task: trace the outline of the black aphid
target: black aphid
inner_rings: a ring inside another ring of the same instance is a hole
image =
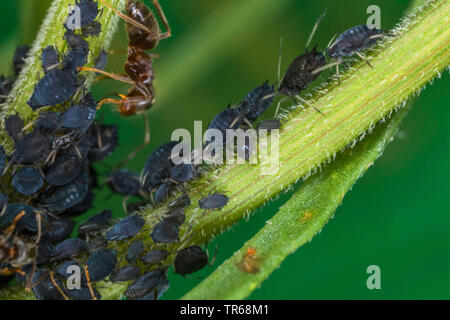
[[[145,296],[153,291],[158,289],[158,285],[166,278],[167,269],[157,269],[149,272],[141,276],[133,283],[128,286],[125,294],[128,299],[134,299],[141,298]]]
[[[79,73],[78,68],[79,68],[83,66],[87,63],[88,55],[88,49],[82,48],[76,47],[78,48],[73,48],[69,50],[69,51],[66,55],[63,62],[63,70],[71,73],[75,76]]]
[[[170,202],[168,205],[169,209],[185,208],[186,207],[190,206],[191,202],[191,201],[188,195],[187,194],[183,194],[183,195]]]
[[[39,243],[38,249],[38,253],[36,257],[36,264],[38,265],[47,264],[51,262],[55,255],[55,248],[53,244],[49,241],[45,239],[41,239]]]
[[[53,164],[45,171],[45,180],[50,184],[54,186],[60,186],[65,185],[69,183],[75,179],[80,173],[81,169],[81,163],[78,157],[74,155],[62,155],[57,157]]]
[[[88,194],[89,188],[89,176],[87,172],[82,172],[72,183],[58,187],[49,195],[43,195],[42,200],[42,204],[45,205],[47,210],[54,212],[61,212],[66,210],[77,205],[83,201]]]
[[[222,208],[228,203],[229,199],[226,195],[221,193],[215,192],[215,193],[211,194],[206,197],[199,200],[198,203],[200,208],[205,209],[218,209]]]
[[[162,276],[159,280],[159,281],[156,287],[145,294],[145,295],[133,298],[136,300],[146,300],[144,301],[151,300],[155,300],[160,299],[163,294],[168,290],[170,286],[167,276]]]
[[[178,209],[171,210],[164,218],[165,221],[169,221],[173,223],[174,223],[180,227],[185,221],[186,217],[183,209],[177,208]]]
[[[78,86],[75,76],[70,72],[62,70],[58,68],[54,68],[47,73],[45,75],[37,84],[30,99],[27,102],[30,107],[34,110],[42,107],[60,104],[70,99],[76,91]]]
[[[26,195],[31,195],[38,191],[42,187],[43,183],[43,179],[39,172],[35,168],[31,167],[23,167],[15,174],[12,180],[12,186],[20,193]]]
[[[69,48],[73,48],[84,49],[85,51],[89,49],[89,43],[85,40],[82,37],[71,30],[66,30],[64,37],[68,44]]]
[[[46,112],[41,114],[36,123],[36,127],[39,132],[44,135],[48,135],[53,133],[56,131],[60,128],[61,114],[60,112],[54,111],[49,111],[51,112]]]
[[[76,27],[78,27],[82,28],[87,26],[93,22],[97,17],[99,15],[100,11],[98,8],[98,2],[91,0],[76,0],[75,4],[78,8],[80,13],[80,25]],[[73,11],[69,13],[69,18],[76,13]],[[67,21],[65,25],[67,29]]]
[[[138,278],[140,274],[140,268],[132,265],[127,265],[113,272],[110,276],[110,281],[114,283],[115,282],[121,282],[134,280]]]
[[[45,233],[44,233],[43,237],[54,243],[60,242],[64,240],[70,236],[76,223],[71,220],[63,217],[58,218],[49,220],[49,230]]]
[[[161,249],[156,249],[151,251],[141,258],[141,260],[145,263],[149,265],[156,264],[162,262],[167,259],[168,255],[169,257],[169,253],[167,250]]]
[[[164,202],[168,199],[169,194],[170,182],[164,182],[159,186],[157,190],[154,194],[154,198],[155,204],[158,204]]]
[[[32,288],[32,290],[37,300],[64,300],[64,298],[59,291],[54,285],[49,276],[48,271],[49,270],[44,269],[40,270],[36,270],[32,279],[32,283],[37,283],[37,285]],[[61,282],[57,279],[54,280],[61,289],[62,287]]]
[[[16,149],[14,155],[14,162],[21,164],[29,164],[40,163],[44,161],[50,152],[51,143],[48,137],[40,133],[36,129],[30,133],[25,135],[17,141],[16,145]]]
[[[74,129],[78,128],[83,127],[87,128],[93,121],[95,117],[96,113],[96,108],[97,104],[90,93],[88,93],[79,104],[76,104],[70,107],[62,114],[60,123],[61,127],[70,129]]]
[[[336,40],[330,42],[326,50],[329,57],[335,59],[339,60],[336,65],[338,80],[339,82],[339,64],[342,63],[344,57],[350,57],[356,54],[366,62],[371,67],[372,67],[368,60],[361,52],[373,45],[380,39],[385,31],[380,29],[371,29],[366,26],[368,25],[360,25],[351,28],[345,31],[338,36]]]
[[[16,48],[13,59],[13,62],[15,77],[17,77],[23,68],[24,64],[29,52],[29,46],[27,45],[21,45]]]
[[[112,214],[110,210],[103,210],[103,211],[91,217],[86,221],[79,226],[78,229],[80,235],[85,235],[93,233],[100,231],[108,226],[109,222],[112,218]]]
[[[208,263],[208,256],[206,252],[201,247],[197,246],[191,246],[186,248],[179,251],[175,259],[174,264],[175,272],[179,274],[184,276],[184,275],[193,273],[200,270],[205,267]]]
[[[85,241],[81,239],[77,238],[72,238],[74,239],[67,239],[56,245],[55,250],[55,259],[63,259],[73,257],[87,250],[87,246]]]
[[[187,163],[182,163],[177,165],[176,165],[171,169],[170,173],[170,177],[176,181],[181,183],[190,181],[191,180],[196,177],[196,170],[193,164]]]
[[[144,246],[142,241],[134,241],[130,246],[127,253],[126,257],[127,261],[131,263],[135,263],[140,256],[144,253]]]
[[[159,242],[164,243],[171,243],[175,242],[179,240],[179,230],[178,225],[170,221],[165,220],[156,224],[153,229],[150,235],[155,243]]]
[[[13,140],[14,142],[18,141],[21,135],[22,130],[24,126],[24,124],[23,120],[19,116],[14,114],[9,116],[5,119],[5,127],[8,134]]]
[[[6,165],[7,159],[6,153],[3,147],[1,145],[0,148],[0,177],[3,173],[4,169]]]
[[[281,81],[278,91],[282,94],[290,96],[297,96],[302,91],[307,89],[310,83],[317,79],[321,72],[313,73],[313,72],[326,64],[325,55],[321,51],[317,51],[315,46],[312,51],[304,53],[293,60]]]
[[[24,210],[25,214],[19,221],[16,225],[16,230],[20,232],[25,229],[30,232],[34,233],[38,231],[38,228],[36,219],[36,215],[34,211],[35,209],[28,205],[21,203],[15,203],[17,202],[8,204],[3,214],[0,218],[0,229],[4,229],[11,225],[14,220],[14,218],[18,215]],[[42,214],[42,217],[45,218],[45,215]]]
[[[137,211],[142,207],[146,206],[147,205],[147,201],[143,200],[143,201],[132,202],[126,205],[127,212],[132,213]]]
[[[242,122],[245,112],[241,112],[238,108],[232,108],[231,109],[229,105],[227,108],[216,115],[208,126],[208,130],[214,129],[219,130],[222,134],[223,142],[224,146],[226,142],[226,130],[229,129],[235,130],[239,128]],[[213,142],[215,137],[210,137],[212,138],[207,139],[206,143]]]
[[[157,148],[147,159],[144,166],[142,174],[143,178],[143,183],[142,183],[146,190],[150,190],[162,183],[165,179],[169,177],[169,171],[172,166],[172,162],[170,159],[172,150],[179,142],[172,141],[164,144]]]
[[[107,231],[106,236],[107,241],[118,241],[130,238],[134,236],[141,230],[145,223],[145,220],[140,216],[136,214],[124,218],[114,225],[111,229]]]
[[[373,45],[381,38],[384,31],[380,29],[371,29],[366,25],[358,25],[347,30],[342,33],[337,37],[335,41],[330,44],[327,48],[327,54],[332,58],[338,59],[344,57],[350,57],[358,52],[363,51]]]
[[[281,127],[281,123],[279,119],[267,119],[260,121],[258,124],[258,129],[262,129],[269,130],[279,129]]]
[[[115,125],[100,125],[94,124],[92,127],[92,133],[94,142],[91,147],[89,151],[89,156],[90,160],[94,162],[99,161],[110,155],[118,145],[118,127]]]
[[[142,188],[138,174],[126,169],[123,169],[112,172],[107,179],[107,184],[112,191],[123,195],[130,196],[140,196]]]
[[[112,273],[116,269],[117,260],[115,251],[107,249],[101,249],[94,252],[88,259],[87,264],[89,275],[91,281],[99,281],[103,279]]]
[[[245,117],[250,121],[254,121],[268,109],[272,103],[274,99],[274,95],[275,89],[273,85],[268,85],[267,81],[260,86],[255,88],[247,94],[247,96],[240,102],[239,107],[239,111],[244,112]],[[271,96],[270,98],[262,99],[267,96]]]
[[[55,68],[59,67],[60,63],[59,58],[59,54],[57,50],[54,46],[48,46],[42,50],[41,59],[42,64],[42,68],[43,68],[45,73],[47,73],[51,70]]]

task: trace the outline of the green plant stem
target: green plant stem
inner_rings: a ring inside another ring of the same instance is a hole
[[[374,132],[353,148],[347,150],[339,156],[321,172],[308,179],[300,188],[280,209],[274,217],[269,220],[261,230],[203,281],[182,298],[187,300],[220,299],[244,299],[268,277],[275,269],[279,267],[284,259],[313,238],[334,215],[344,196],[356,182],[383,152],[385,148],[393,139],[403,118],[409,109],[404,107],[383,125],[377,127]],[[254,248],[257,253],[253,258],[245,257],[248,247]],[[245,261],[250,269],[255,268],[255,273],[248,273],[245,269]]]
[[[444,0],[428,1],[416,16],[405,19],[394,31],[395,37],[390,37],[382,42],[370,55],[373,69],[369,68],[364,62],[357,63],[343,74],[340,87],[335,80],[321,86],[309,100],[326,115],[322,116],[311,109],[295,108],[287,115],[280,133],[279,150],[279,169],[276,175],[262,176],[261,165],[228,165],[217,168],[206,176],[191,183],[188,188],[193,205],[186,210],[187,219],[193,226],[189,243],[201,244],[209,240],[264,203],[280,192],[288,188],[299,179],[307,177],[322,164],[329,162],[345,147],[363,138],[367,132],[371,131],[379,121],[390,117],[395,109],[403,107],[408,99],[448,67],[450,60],[450,31],[447,25],[450,12],[450,3]],[[218,211],[211,211],[204,215],[196,204],[201,196],[212,190],[225,191],[231,199],[225,208]],[[141,212],[148,222],[138,237],[150,245],[149,232],[164,212],[165,206],[154,209],[149,207]],[[123,291],[127,284],[102,283],[100,291],[105,299],[116,299]],[[128,242],[118,244],[119,254],[127,249]],[[188,227],[183,227],[181,231],[185,233]],[[170,249],[174,252],[177,248],[173,245]],[[173,254],[167,262],[173,261]]]

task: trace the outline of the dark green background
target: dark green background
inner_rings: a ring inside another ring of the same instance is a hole
[[[450,241],[449,182],[450,140],[448,136],[449,107],[449,77],[446,71],[442,78],[422,92],[402,126],[400,135],[346,197],[335,217],[314,240],[289,257],[250,298],[255,299],[446,299],[450,298]],[[162,57],[154,62],[157,76],[156,88],[158,96],[155,106],[149,111],[152,143],[129,164],[129,168],[139,171],[147,155],[158,145],[169,140],[172,130],[182,127],[192,129],[194,120],[203,120],[205,127],[215,114],[229,103],[238,101],[251,89],[267,79],[275,82],[280,36],[284,37],[283,71],[291,59],[302,52],[311,28],[319,14],[327,7],[328,14],[320,26],[313,42],[324,48],[334,33],[365,22],[367,5],[375,4],[381,7],[383,29],[391,29],[408,7],[410,1],[402,0],[377,1],[293,0],[279,1],[279,8],[267,10],[264,5],[276,0],[257,0],[263,4],[259,10],[251,10],[245,5],[256,1],[228,0],[160,0],[173,29],[173,38],[162,42],[156,50]],[[15,45],[33,40],[49,0],[8,0],[3,2],[0,14],[0,43],[1,73],[11,73],[10,63]],[[265,223],[288,197],[288,193],[259,211],[247,222],[242,222],[210,244],[210,252],[218,243],[219,251],[216,266],[233,253]],[[107,166],[117,163],[143,140],[143,125],[140,117],[123,118],[110,106],[105,106],[102,113],[105,123],[117,123],[120,127],[120,148],[97,170],[107,173]],[[214,269],[207,268],[187,279],[171,274],[171,288],[164,297],[172,299],[180,297]],[[110,195],[107,188],[97,192],[96,208],[89,215],[102,208],[112,208],[116,216],[121,216],[121,199]],[[369,291],[366,287],[366,268],[373,264],[380,265],[382,290]],[[95,96],[100,99],[111,91],[125,92],[125,87],[107,79],[94,87]],[[124,57],[119,55],[110,59],[107,69],[121,73]],[[125,50],[127,43],[122,27],[112,45],[112,49]],[[239,27],[225,40],[225,30],[233,24]],[[322,80],[330,73],[324,71]]]

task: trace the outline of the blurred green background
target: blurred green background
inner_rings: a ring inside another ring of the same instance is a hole
[[[448,135],[450,80],[447,71],[420,95],[402,126],[400,134],[376,163],[345,198],[335,217],[313,241],[288,258],[249,299],[450,299],[450,234],[449,185],[450,139]],[[155,51],[162,56],[155,61],[157,102],[148,113],[151,127],[151,143],[127,167],[139,172],[147,156],[156,146],[169,140],[172,131],[177,128],[193,129],[193,120],[203,120],[205,128],[215,114],[231,102],[237,102],[251,89],[266,80],[275,81],[280,37],[284,39],[282,71],[293,58],[301,53],[315,20],[324,9],[328,10],[313,41],[323,49],[335,33],[366,22],[366,8],[374,3],[381,7],[382,29],[391,29],[409,6],[409,0],[345,0],[275,0],[160,0],[173,30],[173,38],[162,41]],[[12,73],[11,59],[16,45],[33,41],[50,0],[5,0],[0,11],[0,42],[1,74]],[[248,221],[243,221],[209,245],[210,253],[219,244],[219,251],[215,267],[227,258],[260,228],[291,195],[285,193],[269,205],[261,209]],[[120,146],[108,160],[96,167],[104,179],[109,166],[115,164],[143,141],[144,126],[141,117],[121,117],[112,106],[104,106],[101,117],[105,123],[117,123],[120,127]],[[171,288],[163,299],[178,299],[215,268],[207,268],[187,279],[171,274]],[[95,208],[82,217],[110,207],[116,216],[122,215],[121,198],[114,196],[104,187],[97,191]],[[94,86],[94,93],[99,100],[110,92],[126,92],[127,86],[106,79]],[[366,268],[373,263],[381,268],[381,290],[368,290],[366,286]],[[111,45],[114,50],[126,50],[127,42],[125,31],[121,28]],[[107,71],[122,72],[124,56],[110,56]],[[323,81],[330,73],[326,71],[320,76]]]

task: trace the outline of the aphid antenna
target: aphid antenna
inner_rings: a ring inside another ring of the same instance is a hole
[[[320,23],[324,16],[326,15],[327,9],[325,9],[323,13],[319,16],[315,24],[309,37],[305,47],[305,51],[307,52],[309,50],[307,50],[313,38],[314,34],[315,34]]]
[[[337,32],[330,40],[327,45],[326,48],[328,49],[335,45],[335,42],[333,42],[336,38],[338,34]]]

